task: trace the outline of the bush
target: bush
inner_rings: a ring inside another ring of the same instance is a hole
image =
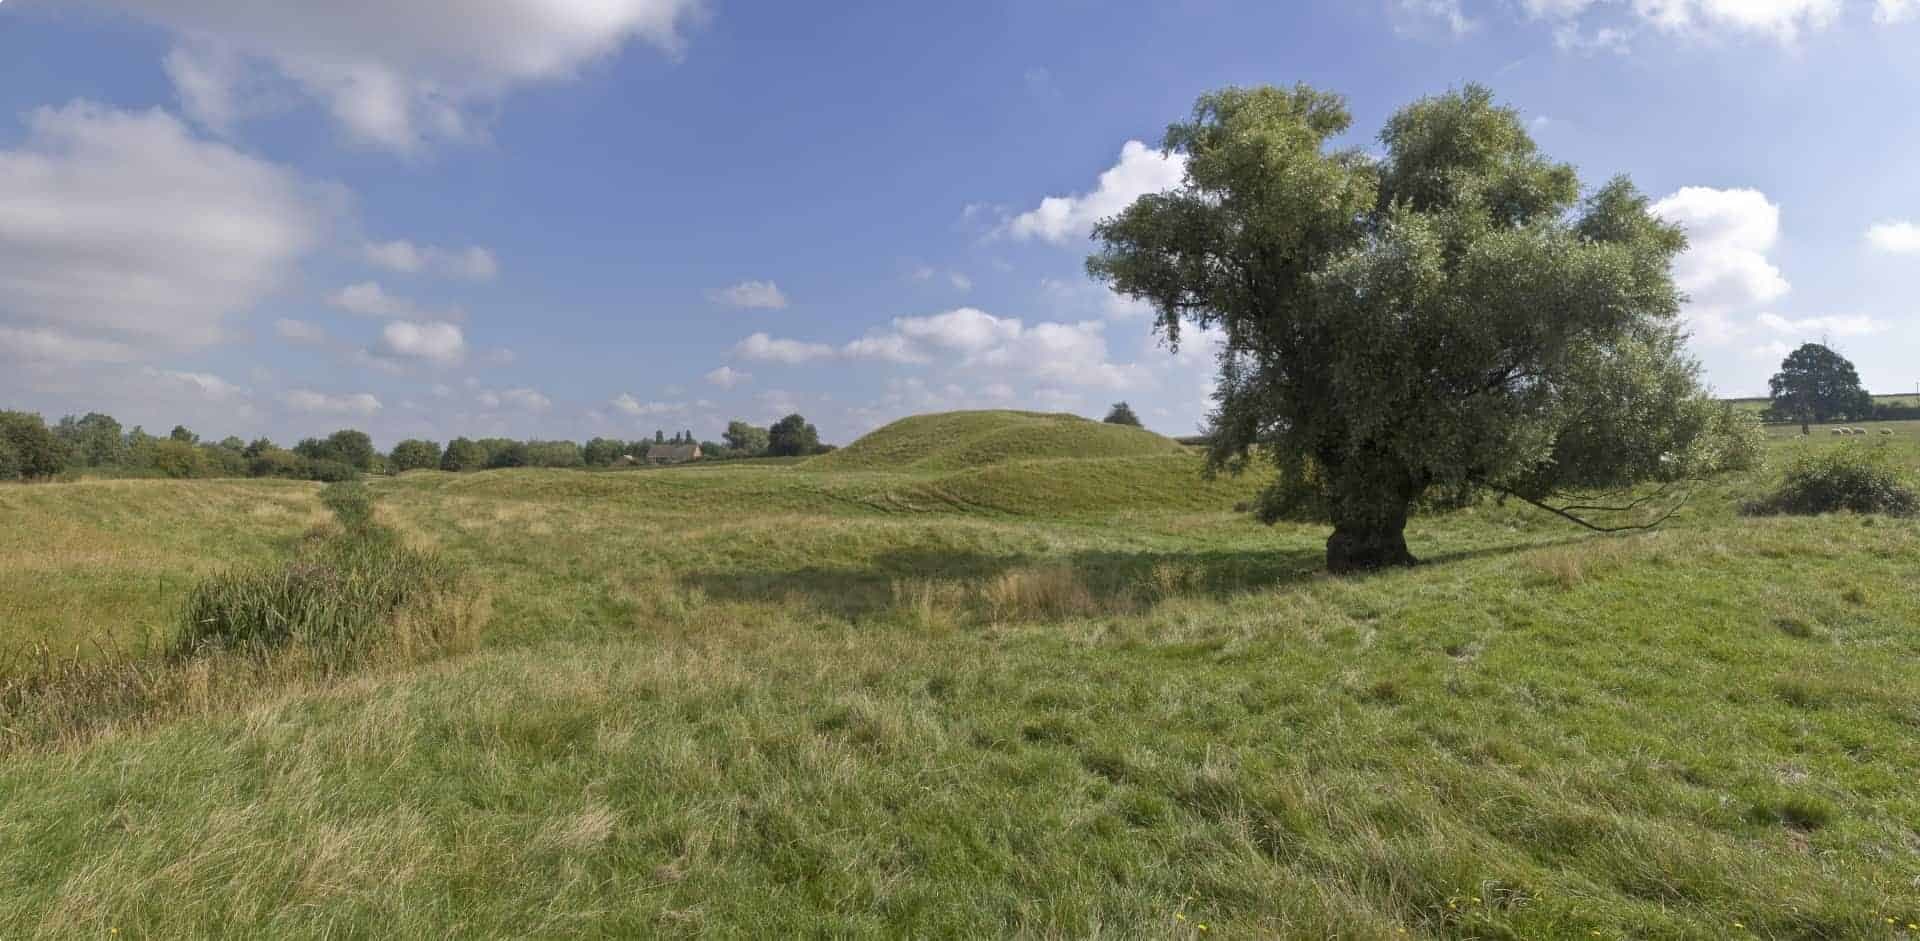
[[[335,460],[321,459],[309,462],[308,478],[315,481],[332,483],[341,482],[356,481],[360,479],[360,472],[352,466]]]
[[[18,454],[7,440],[0,438],[0,481],[17,480],[20,476],[20,462]]]
[[[309,479],[312,473],[309,462],[304,458],[290,451],[267,445],[258,450],[248,466],[250,476],[288,479]]]
[[[1780,486],[1765,498],[1743,504],[1742,511],[1749,515],[1812,515],[1843,511],[1904,517],[1914,515],[1920,503],[1903,470],[1884,447],[1842,445],[1803,455],[1789,468]]]

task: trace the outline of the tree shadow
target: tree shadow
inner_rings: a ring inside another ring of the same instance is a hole
[[[1137,612],[1169,597],[1220,600],[1329,578],[1320,546],[1296,546],[1267,549],[1164,551],[1087,550],[1064,555],[994,554],[948,549],[903,549],[881,553],[863,568],[808,566],[776,571],[694,571],[681,575],[680,582],[714,600],[737,602],[781,602],[819,615],[857,622],[891,614],[909,599],[913,586],[948,586],[955,590],[941,600],[968,602],[968,589],[981,590],[1004,578],[1069,576],[1072,590],[1082,593],[1098,610],[1114,613]],[[1577,535],[1562,539],[1487,546],[1438,553],[1423,559],[1422,566],[1448,565],[1585,541],[1593,537]],[[1388,574],[1344,576],[1351,581]]]

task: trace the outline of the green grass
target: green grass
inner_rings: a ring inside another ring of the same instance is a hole
[[[1589,537],[1525,508],[1492,504],[1416,519],[1409,542],[1431,565],[1363,579],[1320,574],[1323,528],[1258,525],[1229,509],[1259,482],[1198,483],[1192,456],[1016,460],[967,469],[852,470],[814,464],[591,474],[537,470],[375,481],[378,518],[414,544],[472,569],[494,598],[487,634],[471,655],[279,687],[156,723],[13,751],[0,766],[0,936],[672,936],[687,935],[1572,938],[1904,938],[1920,911],[1920,601],[1920,527],[1879,517],[1740,518],[1736,503],[1767,490],[1795,454],[1863,442],[1779,437],[1768,470],[1708,486],[1668,529],[1634,537]],[[268,490],[130,482],[111,502],[78,487],[0,490],[18,517],[49,531],[70,499],[132,553],[230,558],[237,546],[292,550],[232,516]],[[1864,442],[1920,467],[1920,435]],[[12,596],[22,609],[73,601],[24,581]],[[317,512],[311,487],[269,492]]]

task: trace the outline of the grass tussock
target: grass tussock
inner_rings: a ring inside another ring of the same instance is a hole
[[[257,696],[262,688],[292,688],[370,666],[412,663],[473,649],[491,610],[489,595],[469,580],[461,566],[405,545],[397,533],[374,522],[372,495],[359,483],[328,486],[321,498],[338,522],[311,530],[287,562],[245,566],[205,577],[189,593],[176,630],[161,655],[87,659],[57,656],[43,645],[33,668],[0,674],[0,752],[38,745],[75,743],[119,729],[233,707]]]

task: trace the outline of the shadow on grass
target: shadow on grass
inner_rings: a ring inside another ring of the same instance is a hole
[[[1010,591],[1019,591],[1018,578],[1039,573],[1040,578],[1069,576],[1068,585],[1104,613],[1140,611],[1163,599],[1182,597],[1217,600],[1304,583],[1325,575],[1324,551],[1316,545],[1259,550],[1125,551],[1085,551],[1062,555],[996,555],[953,550],[898,550],[877,555],[872,565],[859,568],[811,567],[759,572],[693,572],[682,575],[681,582],[714,600],[748,602],[782,601],[799,604],[816,614],[856,621],[888,614],[900,605],[902,585],[933,584],[968,589],[991,592],[996,581],[1008,580]],[[1437,553],[1423,560],[1423,565],[1447,565],[1584,541],[1592,537],[1581,535],[1553,540],[1524,542]]]

